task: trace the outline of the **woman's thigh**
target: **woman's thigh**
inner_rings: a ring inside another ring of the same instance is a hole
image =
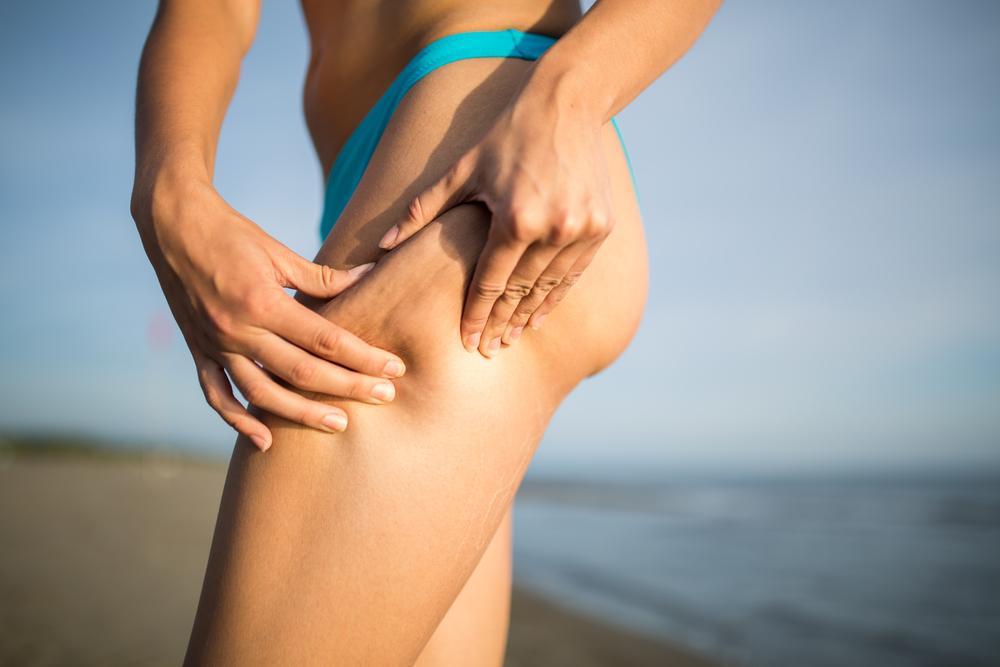
[[[350,425],[344,434],[324,434],[262,414],[274,435],[273,447],[264,455],[239,438],[231,461],[189,658],[214,663],[328,662],[334,664],[409,664],[415,659],[476,566],[506,512],[561,394],[547,379],[531,345],[515,345],[493,360],[464,351],[458,339],[463,283],[471,272],[475,247],[482,247],[482,212],[465,205],[435,221],[322,310],[369,341],[396,351],[407,364],[407,374],[396,381],[397,398],[386,406],[326,398],[347,411]]]
[[[482,557],[421,653],[413,667],[451,667],[455,665],[466,667],[498,667],[504,663],[510,616],[512,561],[512,506],[507,511]]]
[[[274,446],[263,455],[241,438],[234,449],[189,656],[192,661],[255,663],[408,664],[415,660],[478,563],[503,518],[554,410],[573,386],[616,356],[635,332],[645,295],[645,249],[625,166],[611,128],[607,149],[615,173],[619,221],[589,270],[539,331],[531,331],[492,360],[463,350],[458,332],[464,294],[490,222],[481,205],[457,206],[387,255],[357,284],[318,310],[368,341],[398,353],[408,365],[393,402],[384,406],[327,398],[347,411],[350,422],[345,434],[325,434],[264,415],[274,434]],[[482,60],[439,69],[415,88],[399,108],[354,199],[320,254],[324,262],[351,264],[380,256],[375,242],[405,207],[408,196],[431,180],[482,130],[517,80],[516,72]]]

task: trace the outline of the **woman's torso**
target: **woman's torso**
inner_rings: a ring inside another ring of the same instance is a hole
[[[301,0],[311,42],[310,60],[304,85],[304,112],[324,173],[328,173],[337,153],[350,134],[403,67],[421,47],[442,36],[464,31],[512,28],[554,36],[563,35],[582,15],[577,0]]]

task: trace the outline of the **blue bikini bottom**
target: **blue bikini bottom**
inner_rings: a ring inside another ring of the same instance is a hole
[[[364,173],[390,118],[408,90],[427,74],[442,66],[459,60],[475,58],[515,58],[532,61],[538,59],[557,39],[548,36],[511,29],[507,30],[467,32],[445,36],[426,45],[411,59],[349,137],[338,154],[327,178],[323,211],[320,226],[321,237],[325,239],[351,198]],[[634,187],[635,177],[621,131],[613,117],[611,121],[621,141]]]

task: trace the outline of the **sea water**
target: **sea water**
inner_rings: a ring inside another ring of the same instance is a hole
[[[956,479],[756,480],[588,483],[530,479],[524,484],[515,507],[515,580],[557,600],[628,627],[691,647],[726,664],[830,666],[1000,665],[1000,482],[996,479]]]

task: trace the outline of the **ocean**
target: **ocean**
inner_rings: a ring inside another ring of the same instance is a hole
[[[514,516],[515,580],[562,603],[622,625],[690,647],[725,664],[756,666],[829,666],[1000,665],[1000,478],[773,479],[582,482],[528,477],[519,493]]]

